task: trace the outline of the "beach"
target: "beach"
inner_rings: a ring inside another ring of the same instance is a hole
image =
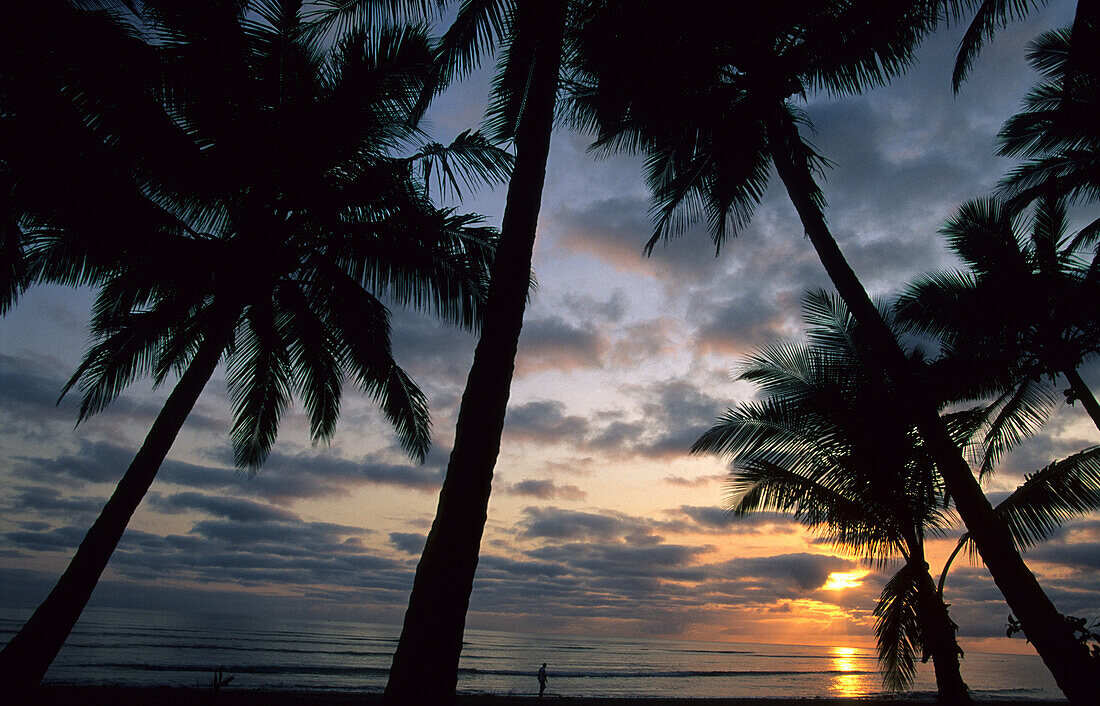
[[[227,706],[333,706],[357,703],[381,703],[381,695],[343,692],[227,689],[216,692],[194,688],[176,687],[60,686],[45,686],[27,703],[34,706],[66,706],[74,704],[85,706],[112,706],[117,704],[171,706],[210,704],[223,704]],[[460,695],[456,703],[465,706],[533,706],[542,702],[562,706],[624,706],[641,703],[647,706],[810,706],[927,706],[935,701],[873,698],[819,698],[785,699],[741,698],[596,697],[572,697],[548,694],[541,699],[534,695]],[[981,700],[982,706],[1006,706],[1010,704],[1026,704],[1030,706],[1049,706],[1066,702],[1030,700]]]

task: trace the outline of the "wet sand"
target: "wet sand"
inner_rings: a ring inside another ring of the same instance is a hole
[[[234,689],[230,687],[219,692],[181,687],[158,687],[146,688],[79,686],[45,686],[26,703],[35,706],[114,706],[121,704],[140,706],[197,706],[211,704],[230,706],[346,706],[352,704],[377,704],[382,701],[379,694]],[[541,704],[564,706],[626,706],[630,704],[654,706],[928,706],[936,702],[898,699],[854,699],[809,697],[801,699],[697,698],[615,698],[572,697],[547,693],[541,700],[535,696],[491,695],[467,695],[458,697],[459,706],[534,706]],[[979,701],[980,706],[1006,706],[1010,704],[1025,704],[1029,706],[1052,706],[1066,703],[1057,701]]]

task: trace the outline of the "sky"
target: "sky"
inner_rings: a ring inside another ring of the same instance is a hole
[[[717,255],[703,230],[691,231],[644,258],[642,248],[653,229],[638,157],[618,156],[596,161],[585,150],[591,138],[559,129],[554,135],[534,257],[538,286],[526,316],[468,623],[473,628],[552,633],[839,645],[872,645],[872,611],[884,581],[899,565],[867,566],[787,518],[767,513],[736,520],[726,515],[726,461],[686,451],[725,409],[756,394],[753,386],[733,380],[739,361],[763,343],[800,337],[802,293],[829,284],[776,178],[749,225]],[[270,461],[254,477],[234,470],[228,436],[231,409],[221,369],[208,385],[110,563],[90,605],[363,621],[399,626],[442,479],[475,341],[471,335],[415,314],[393,311],[395,357],[431,396],[435,444],[425,465],[410,463],[372,403],[348,389],[333,443],[313,447],[299,406],[288,411]],[[820,151],[835,163],[823,182],[830,224],[843,251],[873,296],[888,297],[920,272],[954,265],[937,230],[961,203],[988,194],[1013,163],[994,156],[994,136],[1036,78],[1024,61],[1025,44],[1043,29],[1070,24],[1073,3],[1056,2],[1003,31],[985,48],[958,96],[950,91],[950,71],[960,28],[946,29],[924,43],[914,69],[888,87],[847,99],[812,98],[806,106]],[[84,350],[91,293],[43,286],[29,291],[0,326],[0,607],[32,608],[45,597],[136,451],[168,392],[140,380],[107,410],[75,428],[76,398],[54,403]],[[1062,613],[1100,617],[1100,515],[1078,518],[1024,557]],[[1030,651],[1024,640],[1003,637],[1008,609],[984,568],[964,560],[952,570],[945,592],[965,650]],[[1096,443],[1098,434],[1080,407],[1062,407],[1038,435],[1005,459],[986,489],[995,502],[1032,471]],[[432,135],[442,141],[480,122],[490,75],[484,70],[443,96],[429,115]],[[504,186],[481,192],[461,206],[500,223]],[[929,542],[930,565],[937,573],[959,532]],[[1086,382],[1100,385],[1100,367],[1083,369]]]

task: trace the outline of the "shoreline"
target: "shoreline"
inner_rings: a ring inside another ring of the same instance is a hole
[[[353,703],[381,703],[381,693],[314,691],[296,691],[273,689],[236,689],[229,687],[216,692],[192,687],[168,686],[150,687],[75,685],[43,685],[25,704],[36,706],[59,706],[71,704],[86,706],[112,706],[116,704],[180,706],[206,704],[223,704],[231,706],[343,706]],[[543,703],[564,706],[624,706],[639,703],[649,706],[809,706],[928,706],[936,703],[934,699],[920,700],[902,698],[818,697],[811,696],[792,698],[698,697],[596,697],[570,696],[547,693],[542,699],[534,695],[460,694],[456,703],[462,706],[532,706]],[[979,706],[1006,706],[1010,705],[1055,706],[1067,702],[1054,700],[979,700]]]

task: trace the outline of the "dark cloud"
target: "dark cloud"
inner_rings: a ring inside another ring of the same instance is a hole
[[[790,298],[778,296],[768,289],[746,287],[740,289],[735,297],[705,307],[707,312],[697,334],[697,345],[701,352],[719,354],[732,357],[743,355],[764,343],[791,336],[796,331],[790,316],[792,308]]]
[[[524,528],[522,534],[527,537],[557,540],[584,539],[607,541],[622,541],[630,537],[650,534],[650,526],[646,521],[614,512],[598,513],[570,510],[552,507],[548,508],[528,507],[523,510],[524,517],[520,524]]]
[[[607,299],[598,299],[590,295],[569,293],[562,298],[567,310],[573,318],[585,321],[591,321],[597,319],[606,324],[620,324],[626,312],[628,301],[627,295],[620,289],[615,289]]]
[[[389,536],[389,540],[392,545],[400,551],[407,554],[419,556],[422,553],[426,539],[426,535],[413,533],[390,532]]]
[[[30,412],[36,415],[43,415],[73,419],[71,409],[56,409],[55,404],[66,379],[44,370],[41,363],[23,358],[0,354],[0,409],[9,414],[17,410],[23,413]]]
[[[580,209],[563,208],[557,215],[561,221],[563,232],[559,244],[567,251],[594,255],[613,267],[624,272],[648,274],[681,286],[703,282],[722,269],[722,265],[715,256],[714,247],[701,229],[695,229],[681,237],[656,247],[653,256],[648,258],[643,256],[642,249],[654,231],[654,225],[649,216],[649,204],[645,198],[616,197],[592,202]]]
[[[674,527],[681,531],[717,532],[725,534],[788,534],[798,531],[799,523],[787,515],[770,512],[758,512],[739,517],[728,512],[723,508],[715,506],[691,506],[685,505],[668,513],[673,519],[671,523],[664,525],[665,528]]]
[[[29,512],[53,518],[60,517],[69,521],[86,517],[89,521],[97,515],[106,502],[106,498],[79,496],[72,496],[62,493],[58,488],[39,486],[13,488],[7,500],[10,513],[21,514]]]
[[[526,321],[523,326],[516,361],[516,373],[520,376],[551,370],[566,371],[581,369],[597,369],[602,367],[602,358],[608,347],[607,340],[598,330],[577,325],[558,317],[548,317]]]
[[[647,430],[646,425],[641,422],[629,422],[617,420],[609,423],[589,438],[587,446],[593,449],[608,450],[619,450],[627,448],[638,440]]]
[[[735,559],[721,565],[720,571],[727,580],[774,581],[792,584],[803,593],[821,588],[832,572],[849,571],[859,566],[854,562],[834,556],[802,553],[795,553],[775,556]]]
[[[589,433],[589,421],[584,417],[567,414],[564,403],[552,400],[537,400],[509,408],[506,418],[504,432],[504,440],[530,440],[546,444],[561,443],[575,446]]]
[[[275,521],[292,521],[300,519],[298,515],[286,509],[239,498],[206,495],[194,492],[186,492],[168,495],[158,494],[149,496],[148,502],[151,506],[163,512],[178,513],[190,510],[195,510],[236,522],[251,523]]]
[[[559,485],[548,479],[536,480],[530,479],[503,486],[503,493],[513,495],[533,497],[546,500],[554,499],[571,500],[584,500],[588,494],[576,485]]]
[[[476,338],[468,332],[411,312],[394,310],[391,324],[391,336],[395,359],[418,383],[435,385],[442,389],[462,391],[472,360]],[[440,405],[439,393],[432,395],[433,405]]]
[[[11,546],[33,551],[61,551],[72,552],[79,544],[88,529],[74,526],[68,526],[45,531],[11,531],[4,534],[5,539]]]
[[[707,394],[694,384],[686,380],[669,380],[651,387],[643,404],[647,427],[656,433],[637,447],[640,452],[653,457],[686,456],[691,446],[713,423],[718,414],[728,406],[728,401],[720,400]]]

